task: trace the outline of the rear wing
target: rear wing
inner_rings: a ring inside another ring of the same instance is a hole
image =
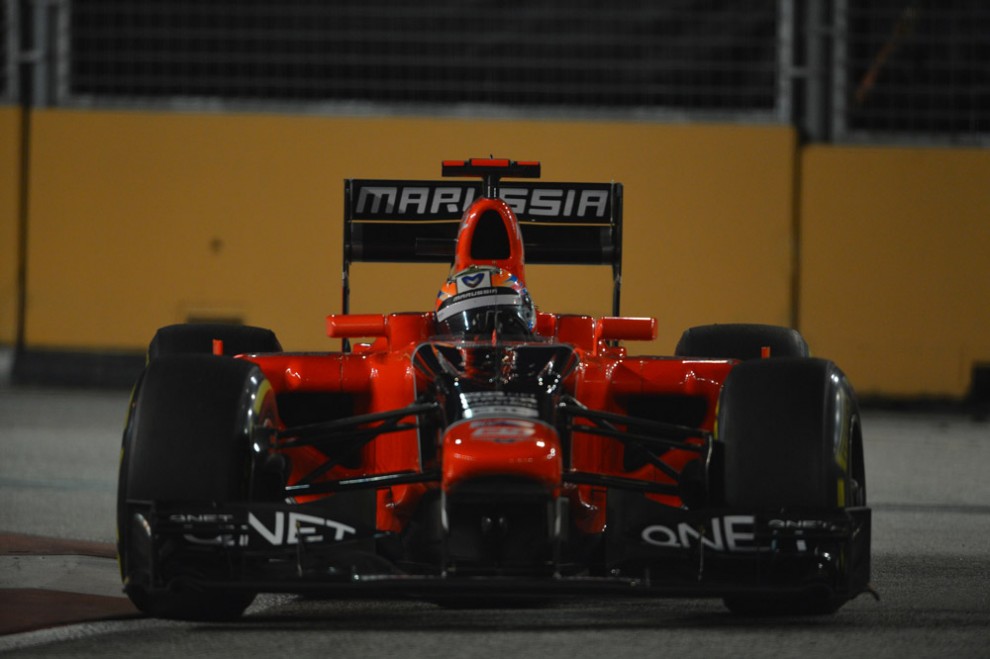
[[[473,201],[482,195],[483,183],[479,181],[430,181],[350,179],[345,181],[344,200],[343,273],[343,313],[349,310],[349,267],[351,262],[453,262],[460,219]],[[500,185],[498,195],[511,207],[518,218],[523,239],[526,264],[545,264],[610,265],[613,272],[613,315],[618,316],[621,272],[622,183],[565,183],[513,181]]]

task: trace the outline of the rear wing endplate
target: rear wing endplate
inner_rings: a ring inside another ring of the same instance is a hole
[[[349,310],[349,265],[353,262],[377,262],[452,263],[458,228],[463,212],[483,193],[480,181],[431,181],[350,179],[345,181],[344,200],[343,273],[343,314]],[[526,264],[545,264],[610,265],[613,272],[613,315],[618,315],[621,272],[622,183],[565,183],[513,181],[500,185],[499,196],[509,204],[518,218],[523,239]]]

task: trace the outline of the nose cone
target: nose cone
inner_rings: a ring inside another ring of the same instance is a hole
[[[524,267],[524,251],[522,237],[517,217],[506,202],[497,198],[481,198],[474,202],[467,210],[462,218],[458,233],[456,251],[453,270],[458,273],[471,266],[495,266],[511,272],[525,286]]]
[[[539,421],[517,418],[482,418],[465,420],[450,427],[443,437],[443,472],[442,483],[444,490],[454,489],[475,479],[496,477],[515,478],[544,485],[547,491],[552,491],[559,487],[562,474],[562,459],[559,440],[553,428]]]

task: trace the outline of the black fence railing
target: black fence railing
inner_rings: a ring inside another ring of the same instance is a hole
[[[332,3],[308,0],[263,3],[234,0],[135,2],[131,0],[76,1],[71,7],[67,95],[71,97],[136,98],[192,97],[289,102],[327,102],[428,105],[482,104],[529,108],[605,108],[774,113],[777,106],[777,24],[780,14],[776,0],[684,2],[561,2],[441,0],[428,3],[382,0]]]
[[[981,0],[873,0],[846,3],[843,35],[836,35],[837,64],[842,70],[841,84],[835,90],[837,105],[842,110],[834,115],[839,121],[838,134],[939,136],[948,139],[979,135],[990,136],[990,4]]]
[[[78,107],[256,108],[301,112],[411,112],[440,115],[547,114],[564,117],[592,116],[795,123],[812,140],[990,143],[990,4],[980,0],[685,0],[654,2],[647,0],[500,0],[432,0],[426,3],[389,0],[0,0],[0,99],[17,103],[19,62],[29,62],[32,103]],[[28,35],[26,47],[16,46],[18,36]]]
[[[0,103],[14,103],[18,96],[19,41],[17,32],[19,25],[17,18],[17,0],[0,0]]]

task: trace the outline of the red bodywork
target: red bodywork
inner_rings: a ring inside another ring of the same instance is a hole
[[[317,480],[332,480],[439,469],[441,482],[392,485],[378,491],[377,526],[380,531],[401,532],[426,491],[437,487],[446,492],[469,480],[492,475],[519,478],[543,485],[553,497],[566,497],[575,526],[586,533],[601,533],[605,525],[604,486],[565,483],[561,475],[574,471],[675,485],[674,479],[650,462],[632,464],[625,459],[623,444],[611,438],[574,431],[570,456],[565,461],[558,430],[543,421],[508,413],[502,416],[460,420],[437,431],[435,455],[423,458],[417,429],[402,430],[376,439],[361,447],[360,460],[334,466]],[[564,390],[588,409],[632,416],[669,401],[694,401],[695,417],[682,423],[711,433],[715,424],[716,404],[721,387],[734,362],[719,360],[690,360],[630,356],[618,341],[651,340],[656,337],[656,320],[649,318],[580,316],[539,312],[531,343],[573,346],[577,364],[564,381]],[[339,396],[349,404],[348,414],[360,415],[401,409],[428,395],[429,383],[414,369],[414,353],[421,344],[437,339],[433,312],[375,315],[331,314],[327,319],[328,336],[343,339],[372,338],[370,343],[358,343],[351,352],[320,354],[279,354],[247,357],[260,366],[277,395],[311,392]],[[524,281],[524,249],[518,219],[509,204],[498,198],[480,197],[464,212],[459,229],[453,271],[473,265],[501,267]],[[475,231],[481,218],[494,212],[502,219],[511,246],[507,258],[485,260],[471,257]],[[293,464],[289,487],[327,461],[327,456],[313,446],[283,449]],[[699,453],[677,448],[664,452],[661,459],[673,472],[680,473],[688,462],[699,459]],[[682,502],[677,494],[647,494],[656,501],[678,508]],[[282,427],[298,424],[297,420],[281,418]],[[474,162],[497,168],[502,161]],[[304,502],[323,495],[299,497]]]

